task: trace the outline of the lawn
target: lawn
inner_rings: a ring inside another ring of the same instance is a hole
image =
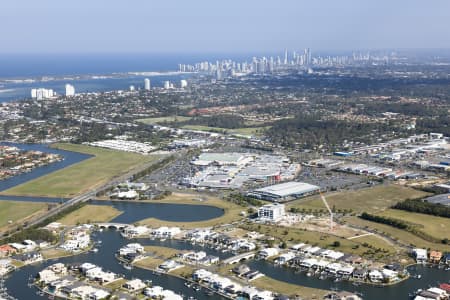
[[[6,230],[11,220],[12,223],[23,222],[30,218],[43,212],[47,210],[47,203],[30,202],[10,201],[5,201],[1,200],[0,203],[0,231]]]
[[[285,295],[292,296],[299,295],[303,299],[322,299],[327,294],[332,291],[323,290],[314,288],[311,288],[276,280],[267,276],[265,276],[251,281],[251,285],[261,289],[268,290]]]
[[[183,122],[188,121],[192,119],[191,117],[181,116],[167,116],[165,117],[155,117],[151,118],[139,119],[136,121],[146,124],[158,124],[168,122]]]
[[[446,218],[423,214],[394,209],[389,209],[379,214],[383,216],[402,220],[412,224],[416,224],[417,229],[441,241],[444,238],[450,239],[450,219]]]
[[[107,222],[113,219],[122,213],[122,212],[111,206],[101,205],[85,205],[79,209],[70,213],[57,221],[58,222],[65,225],[74,225],[88,223]]]
[[[174,203],[179,204],[202,205],[216,206],[224,210],[224,214],[220,217],[205,221],[191,222],[172,222],[151,218],[145,219],[138,222],[141,225],[147,225],[152,227],[165,226],[177,226],[185,229],[189,229],[203,227],[210,227],[223,224],[228,224],[239,220],[243,218],[240,214],[245,208],[229,202],[220,199],[215,197],[196,194],[189,194],[175,193],[161,200],[152,200],[151,203]]]
[[[42,256],[46,259],[51,259],[64,257],[73,255],[73,253],[62,249],[57,249],[53,248],[51,249],[46,249],[41,251]]]
[[[350,209],[356,212],[363,212],[363,211],[372,213],[382,211],[396,203],[408,199],[421,198],[430,194],[418,190],[393,184],[389,185],[382,185],[356,190],[338,192],[330,193],[325,195],[327,201],[331,207],[335,207],[337,209]],[[318,195],[313,196],[291,202],[288,207],[294,207],[302,209],[321,210],[326,211],[322,201]]]
[[[271,126],[253,127],[248,127],[232,129],[216,127],[211,127],[199,125],[186,125],[181,128],[186,129],[199,131],[218,132],[224,132],[224,131],[230,134],[249,135],[261,135],[263,131],[268,129]]]
[[[167,247],[159,246],[144,246],[145,251],[151,256],[157,258],[164,259],[168,259],[173,257],[179,253],[184,251],[182,251],[177,249]]]
[[[95,156],[79,163],[38,178],[2,192],[2,194],[13,195],[41,196],[56,197],[72,197],[78,194],[82,193],[106,183],[113,178],[125,173],[142,164],[153,161],[161,157],[154,155],[145,156],[138,154],[111,150],[84,145],[66,144],[55,144],[55,148],[94,155]]]
[[[450,245],[446,245],[439,243],[434,243],[424,240],[416,235],[404,230],[398,229],[391,226],[364,220],[360,218],[356,217],[346,217],[345,220],[347,223],[355,225],[361,227],[367,227],[375,230],[380,233],[383,233],[393,238],[402,242],[407,245],[411,245],[417,247],[434,249],[444,251],[450,251]],[[354,240],[357,241],[358,239]]]

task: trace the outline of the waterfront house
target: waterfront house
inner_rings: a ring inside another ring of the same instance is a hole
[[[250,271],[250,269],[247,265],[243,264],[237,266],[232,269],[232,272],[237,275],[240,276]]]
[[[338,263],[331,263],[325,267],[325,271],[332,275],[336,275],[338,271],[342,269],[342,265]]]
[[[290,247],[291,250],[295,251],[299,251],[303,248],[307,246],[307,244],[303,243],[298,243],[300,244],[296,244]]]
[[[0,277],[5,275],[10,272],[14,270],[15,268],[12,264],[10,259],[0,259]]]
[[[203,269],[199,269],[194,272],[192,276],[194,281],[201,281],[208,277],[209,277],[213,274],[211,272]]]
[[[375,269],[373,270],[371,270],[368,275],[371,282],[376,282],[374,283],[381,282],[383,279],[383,275],[379,270]]]
[[[131,225],[126,227],[123,229],[123,235],[129,238],[132,238],[143,235],[148,234],[148,233],[150,229],[145,226],[135,226]]]
[[[53,271],[48,269],[44,269],[38,273],[38,277],[39,281],[44,283],[45,284],[49,284],[49,283],[59,279],[61,277],[58,275]]]
[[[63,275],[67,274],[67,267],[62,263],[56,263],[52,265],[51,265],[46,269],[48,269],[56,273],[56,274]]]
[[[25,264],[29,264],[41,261],[43,260],[41,253],[34,251],[32,252],[31,252],[14,256],[13,257],[14,259],[22,262]]]
[[[138,279],[134,279],[128,281],[123,284],[123,288],[131,292],[135,292],[143,289],[146,288],[146,285],[142,280]]]
[[[445,253],[447,254],[443,255],[443,260],[446,264],[450,265],[450,253]]]
[[[220,263],[218,262],[220,261],[219,257],[210,255],[207,255],[207,256],[200,260],[199,263],[200,263],[207,266],[214,264]]]
[[[342,266],[337,272],[338,274],[342,276],[347,276],[345,277],[352,275],[353,272],[355,268],[352,266],[348,265],[346,266]]]
[[[178,268],[182,267],[183,265],[173,260],[166,260],[157,267],[165,272],[169,272]]]
[[[398,280],[398,272],[388,269],[384,268],[382,271],[383,278],[386,282],[390,282]]]
[[[366,279],[368,274],[367,270],[362,268],[358,268],[353,271],[352,276],[355,279],[360,280],[364,280]]]
[[[85,275],[88,270],[95,268],[97,268],[97,266],[91,263],[87,262],[82,264],[81,264],[79,268],[81,272]]]
[[[440,262],[442,258],[442,252],[438,251],[432,251],[431,250],[429,259],[431,263],[436,263],[436,264]]]
[[[24,245],[20,243],[12,243],[8,244],[13,248],[16,250],[15,251],[19,253],[22,252],[26,251],[27,247]]]
[[[73,288],[71,291],[71,296],[72,298],[76,298],[94,300],[98,300],[105,299],[111,295],[108,291],[90,286],[88,285],[83,285]]]
[[[343,300],[362,300],[362,298],[355,294],[349,292],[343,291],[339,292],[334,292],[327,295],[326,295],[324,299]]]
[[[278,258],[275,259],[275,263],[282,265],[289,263],[295,256],[296,255],[292,252],[282,253]]]
[[[258,257],[261,259],[266,259],[270,257],[278,255],[279,251],[277,248],[267,248],[260,250],[258,253]]]
[[[200,252],[190,252],[183,254],[182,258],[185,260],[196,262],[198,262],[205,258],[207,256],[206,252],[202,251],[198,251]]]
[[[425,249],[418,248],[414,248],[412,251],[413,255],[415,258],[417,263],[424,263],[426,262],[428,258],[427,254],[427,250]]]
[[[154,236],[158,238],[172,238],[178,234],[182,233],[181,232],[180,228],[176,227],[168,227],[165,226],[152,230],[151,234]]]
[[[120,248],[118,252],[120,256],[124,256],[131,253],[141,253],[145,252],[145,249],[141,244],[137,243],[130,243]]]
[[[4,257],[15,254],[17,251],[18,250],[10,245],[6,244],[0,246],[0,257]]]

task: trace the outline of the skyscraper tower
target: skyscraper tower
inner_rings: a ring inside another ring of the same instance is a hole
[[[287,49],[285,49],[284,60],[284,65],[287,65],[288,63],[288,53]]]
[[[65,87],[65,91],[66,97],[74,96],[75,94],[75,90],[74,86],[70,84],[66,84]]]
[[[150,80],[151,79],[145,78],[144,81],[144,89],[148,91],[149,90],[151,89]]]

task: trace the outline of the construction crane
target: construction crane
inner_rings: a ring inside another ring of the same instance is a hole
[[[328,211],[330,215],[330,222],[329,227],[330,225],[330,231],[333,230],[334,226],[333,217],[334,216],[333,212],[330,208],[325,198],[321,192],[319,192],[321,198]]]

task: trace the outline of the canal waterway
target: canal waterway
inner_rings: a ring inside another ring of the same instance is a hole
[[[6,142],[1,142],[0,145],[5,145],[17,147],[22,150],[31,150],[57,154],[62,155],[63,160],[33,169],[32,171],[20,174],[16,176],[8,178],[4,180],[0,180],[0,192],[34,179],[49,174],[53,172],[77,163],[89,158],[92,157],[91,155],[69,151],[51,148],[46,144],[25,144]],[[11,197],[1,197],[0,200],[29,201],[24,197],[16,197],[12,200]],[[44,202],[58,202],[62,199],[52,199],[47,198]]]
[[[21,300],[46,298],[36,294],[36,289],[27,287],[28,279],[47,266],[56,262],[69,263],[76,263],[91,262],[111,271],[122,274],[127,278],[139,278],[144,280],[151,279],[155,285],[160,285],[188,297],[192,296],[199,300],[208,299],[223,299],[218,296],[208,296],[201,292],[196,292],[185,286],[183,280],[167,275],[157,276],[150,271],[136,268],[129,270],[124,269],[114,257],[114,253],[122,246],[133,241],[124,239],[117,231],[108,230],[94,235],[94,241],[101,241],[98,253],[86,253],[76,256],[52,260],[22,268],[10,274],[6,280],[6,285],[10,294]],[[330,280],[321,280],[316,277],[308,277],[304,274],[295,273],[294,270],[283,267],[278,267],[266,261],[258,260],[253,260],[246,263],[253,269],[257,269],[268,276],[281,281],[321,289],[336,289],[362,293],[365,300],[386,300],[409,299],[408,295],[419,288],[424,289],[450,280],[450,271],[422,266],[413,266],[409,268],[410,274],[421,274],[421,279],[411,278],[396,285],[384,287],[378,287],[367,285],[356,286],[348,282],[341,282],[335,283]],[[134,202],[106,201],[92,201],[93,204],[102,205],[110,205],[123,212],[111,222],[131,224],[146,218],[156,218],[161,220],[185,222],[202,221],[218,217],[223,214],[223,209],[206,205],[194,205]],[[32,171],[0,182],[0,191],[39,177],[81,161],[91,156],[83,154],[50,148],[46,145],[34,144],[30,145],[22,144],[6,143],[20,148],[62,154],[65,160],[50,165],[37,168]],[[181,250],[203,250],[209,254],[218,256],[222,259],[228,258],[231,254],[180,241],[172,240],[161,241],[144,238],[135,240],[144,245],[153,245],[169,247]],[[34,197],[10,196],[0,196],[0,200],[28,201],[37,202],[60,202],[65,199]]]
[[[214,249],[191,244],[183,241],[171,240],[160,241],[147,238],[128,240],[123,238],[117,231],[111,230],[94,233],[93,240],[102,242],[98,247],[99,251],[95,253],[85,253],[77,256],[51,260],[22,268],[10,274],[6,281],[6,285],[10,294],[16,298],[24,300],[46,298],[36,295],[36,289],[27,287],[30,276],[34,276],[48,265],[58,262],[69,264],[76,264],[86,262],[91,262],[113,272],[123,274],[127,279],[138,278],[145,280],[152,280],[154,285],[159,285],[172,290],[187,297],[191,296],[200,300],[207,299],[223,299],[218,296],[208,296],[202,292],[196,292],[185,286],[183,280],[167,275],[158,276],[147,270],[136,268],[129,270],[124,269],[118,262],[114,256],[115,252],[126,243],[138,242],[144,245],[151,245],[168,247],[180,250],[187,250],[204,251],[211,255],[215,255],[223,259],[230,257],[231,253],[223,253]],[[421,279],[409,279],[401,283],[387,287],[378,287],[367,285],[355,286],[347,282],[334,283],[330,280],[321,280],[316,277],[308,277],[303,274],[296,273],[292,270],[284,267],[276,267],[272,263],[262,260],[253,260],[246,263],[253,269],[257,269],[268,276],[281,281],[316,288],[327,289],[336,288],[336,289],[362,293],[365,300],[388,300],[409,299],[408,294],[420,288],[424,289],[442,282],[447,282],[450,278],[450,272],[440,269],[423,266],[413,266],[408,269],[413,274],[422,274]]]

